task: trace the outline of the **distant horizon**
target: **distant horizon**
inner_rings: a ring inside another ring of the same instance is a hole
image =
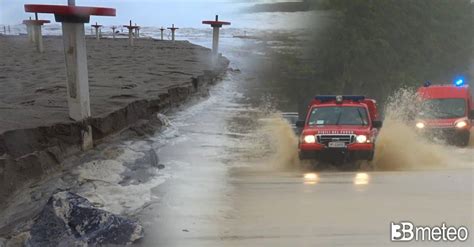
[[[246,8],[258,3],[273,2],[266,0],[181,0],[165,0],[158,3],[150,0],[139,0],[137,1],[125,0],[118,2],[118,0],[105,0],[101,1],[85,0],[76,0],[76,5],[83,6],[109,7],[117,9],[117,17],[109,17],[91,16],[90,23],[97,23],[108,26],[116,25],[117,26],[128,24],[130,20],[140,26],[159,27],[167,27],[173,24],[182,28],[206,28],[207,26],[202,24],[203,20],[214,20],[216,13],[222,20],[229,21],[233,24],[229,27],[240,28],[254,28],[258,29],[267,28],[283,28],[287,25],[291,26],[299,23],[300,15],[304,18],[308,16],[305,12],[295,13],[255,13],[249,14],[241,12]],[[34,18],[33,14],[24,12],[24,4],[48,4],[65,5],[68,0],[0,0],[0,25],[10,25],[21,24],[23,19],[24,20],[30,17]],[[55,24],[54,15],[50,14],[39,14],[40,19],[49,20]],[[285,21],[286,16],[290,17],[289,21]]]
[[[224,20],[239,23],[238,21],[244,13],[240,12],[245,8],[258,3],[270,2],[265,0],[239,0],[235,1],[231,0],[164,0],[159,2],[150,0],[139,0],[135,1],[127,0],[104,0],[100,1],[86,0],[76,0],[76,4],[80,6],[109,7],[117,10],[117,17],[109,17],[91,16],[91,23],[97,22],[106,25],[123,25],[129,22],[130,18],[135,23],[146,26],[162,26],[174,24],[183,27],[200,27],[203,20],[213,19],[217,13]],[[0,0],[0,24],[21,24],[22,20],[35,16],[31,13],[24,12],[24,4],[48,4],[63,5],[67,4],[67,0]],[[40,19],[50,20],[54,23],[54,14],[39,14]]]
[[[107,25],[125,25],[130,19],[134,22],[144,25],[167,25],[173,23],[180,26],[196,27],[200,25],[202,20],[207,19],[214,18],[215,14],[220,14],[223,16],[229,16],[229,13],[234,12],[235,8],[227,6],[230,4],[234,5],[228,1],[209,0],[201,1],[194,1],[186,2],[181,0],[175,1],[163,1],[159,3],[147,0],[131,1],[119,1],[107,0],[103,1],[83,0],[76,0],[76,4],[82,6],[109,7],[117,9],[117,17],[109,17],[91,16],[91,22],[97,22]],[[25,13],[24,8],[24,4],[49,4],[64,5],[68,2],[65,0],[15,0],[11,2],[7,0],[0,0],[0,20],[1,24],[19,24],[23,20],[35,16],[30,13]],[[50,20],[54,23],[54,15],[50,14],[43,14],[39,13],[40,19]]]

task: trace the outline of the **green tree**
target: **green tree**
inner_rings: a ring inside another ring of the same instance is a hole
[[[467,74],[472,55],[474,27],[473,22],[473,6],[469,0],[327,0],[324,5],[335,12],[335,22],[323,32],[317,33],[320,45],[314,50],[314,56],[320,58],[319,66],[315,68],[324,79],[316,83],[326,83],[330,81],[345,93],[377,94],[378,98],[383,98],[401,86],[413,86],[418,85],[427,80],[438,82],[448,82],[457,74]]]

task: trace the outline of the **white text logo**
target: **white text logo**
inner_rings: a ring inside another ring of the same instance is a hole
[[[467,228],[463,226],[457,227],[451,226],[447,226],[444,222],[439,226],[416,226],[411,222],[407,221],[403,221],[398,223],[391,222],[390,228],[391,232],[391,241],[401,242],[416,241],[432,241],[437,242],[441,241],[448,242],[453,242],[458,241],[463,242],[467,240],[469,236],[469,232]]]

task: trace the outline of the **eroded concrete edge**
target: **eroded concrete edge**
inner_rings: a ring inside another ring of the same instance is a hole
[[[85,122],[58,123],[53,125],[28,129],[13,130],[0,134],[0,209],[7,204],[9,197],[22,187],[40,180],[49,174],[61,168],[61,163],[64,159],[81,151],[81,144],[80,133],[86,124],[92,124],[94,141],[96,143],[107,137],[130,127],[142,120],[151,120],[156,117],[156,113],[162,113],[187,101],[194,96],[207,93],[209,86],[215,84],[227,70],[230,61],[221,56],[217,69],[204,71],[201,76],[190,78],[189,85],[170,88],[167,93],[160,94],[156,99],[139,99],[119,109],[105,115],[93,117]]]

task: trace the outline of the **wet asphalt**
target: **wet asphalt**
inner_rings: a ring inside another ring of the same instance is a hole
[[[472,232],[474,228],[474,189],[474,148],[454,149],[452,156],[460,155],[470,165],[461,167],[407,171],[367,171],[345,172],[334,170],[315,172],[300,169],[290,164],[283,169],[278,160],[266,158],[283,150],[267,148],[275,144],[259,139],[259,121],[267,116],[261,106],[252,103],[259,100],[248,96],[248,88],[256,87],[247,75],[245,60],[231,53],[232,67],[241,69],[241,72],[229,72],[228,76],[212,90],[210,98],[171,116],[170,120],[176,135],[158,150],[158,155],[170,176],[168,180],[152,190],[156,200],[139,213],[138,217],[146,229],[146,236],[137,246],[386,246],[473,246],[472,236],[465,242],[453,242],[414,241],[406,243],[395,243],[390,241],[390,222],[411,221],[416,225],[440,226],[443,222],[451,226],[465,226]],[[285,143],[286,137],[276,138]],[[282,131],[273,135],[283,135]]]

